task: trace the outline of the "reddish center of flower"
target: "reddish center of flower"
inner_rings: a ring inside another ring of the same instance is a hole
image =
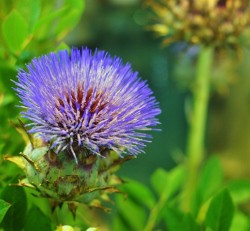
[[[69,105],[70,107],[70,111],[75,113],[76,116],[78,113],[78,117],[77,121],[81,119],[84,113],[87,108],[90,113],[99,112],[104,109],[108,102],[104,102],[103,98],[103,94],[99,92],[94,93],[94,92],[93,88],[88,89],[85,97],[84,92],[84,86],[79,86],[78,84],[77,90],[76,92],[72,91],[70,93],[66,92],[65,94],[65,98],[64,100],[60,98],[57,99],[58,101],[56,105],[56,109],[65,115],[67,119],[69,119],[67,114],[68,108]],[[60,120],[59,118],[58,124],[61,128],[62,125]]]

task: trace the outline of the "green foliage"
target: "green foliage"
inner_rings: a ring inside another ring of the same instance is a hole
[[[231,222],[233,217],[234,211],[234,206],[230,195],[228,191],[229,190],[223,190],[223,191],[214,197],[211,202],[206,215],[205,222],[206,226],[211,228],[212,230],[217,231],[225,231],[229,230]]]
[[[25,216],[27,208],[27,204],[26,195],[23,188],[19,187],[10,186],[5,188],[1,195],[1,199],[2,198],[11,205],[4,218],[1,225],[5,230],[9,230],[18,231],[22,230],[24,223]]]
[[[203,167],[198,180],[198,184],[194,202],[193,201],[194,207],[193,209],[195,214],[197,214],[199,210],[200,207],[215,193],[219,190],[221,185],[222,185],[223,179],[223,174],[219,159],[215,157],[210,158],[212,159],[207,160]]]
[[[16,54],[18,54],[23,48],[25,44],[24,44],[28,34],[28,25],[25,20],[22,16],[17,10],[12,10],[7,16],[3,22],[2,26],[3,30],[3,35],[6,43],[10,51]]]
[[[35,230],[40,231],[50,230],[52,229],[51,225],[51,221],[38,207],[34,206],[32,206],[27,213],[26,217],[25,215],[24,230],[27,231],[33,231],[35,226]]]
[[[119,216],[117,216],[113,223],[113,228],[117,230],[142,230],[146,231],[153,230],[157,228],[164,230],[175,231],[200,231],[204,230],[211,231],[227,231],[248,230],[250,223],[247,214],[242,213],[241,209],[236,205],[249,201],[250,190],[248,181],[237,181],[226,184],[223,180],[223,175],[219,159],[214,156],[205,162],[198,177],[197,187],[195,191],[195,196],[193,200],[194,208],[192,211],[184,211],[180,204],[182,195],[181,191],[187,175],[186,169],[182,166],[178,166],[170,171],[166,171],[163,169],[157,169],[153,174],[151,178],[152,192],[147,188],[134,181],[127,180],[127,185],[121,189],[127,194],[126,200],[120,196],[117,196],[116,204]],[[137,199],[140,195],[143,199]],[[241,230],[236,228],[241,226]],[[140,188],[135,186],[139,184]],[[156,196],[153,195],[155,190]],[[147,219],[144,218],[147,214]]]
[[[1,223],[6,213],[10,207],[11,205],[3,200],[0,199],[0,223]]]

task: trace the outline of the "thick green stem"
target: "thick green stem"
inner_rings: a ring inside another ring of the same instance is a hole
[[[188,174],[182,197],[182,202],[181,206],[184,211],[190,211],[196,185],[197,178],[200,165],[204,158],[204,140],[206,128],[207,111],[209,98],[210,82],[210,74],[214,51],[213,47],[202,47],[199,55],[197,64],[196,69],[196,73],[193,92],[193,107],[191,116],[187,145],[187,166]]]
[[[196,183],[196,178],[198,174],[199,167],[203,159],[204,155],[204,139],[206,123],[208,102],[209,98],[210,78],[210,71],[212,63],[213,55],[213,48],[203,47],[200,53],[197,65],[194,91],[193,92],[193,106],[192,117],[190,123],[190,129],[188,138],[187,151],[187,156],[188,160],[187,162],[188,174],[186,184],[184,187],[182,204],[182,208],[186,211],[190,210],[195,187]],[[167,201],[167,193],[163,192],[159,200],[156,204],[152,209],[150,213],[149,218],[145,227],[143,231],[152,231],[154,228],[158,218],[161,212]]]

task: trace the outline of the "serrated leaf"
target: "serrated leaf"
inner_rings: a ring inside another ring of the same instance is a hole
[[[153,193],[144,185],[140,183],[129,179],[128,182],[120,186],[121,190],[122,191],[128,194],[128,197],[133,200],[137,203],[145,206],[151,209],[152,207],[155,203],[155,199]]]
[[[0,223],[1,223],[5,215],[9,208],[10,208],[11,204],[10,204],[5,201],[1,199],[0,200]]]
[[[24,221],[27,208],[27,204],[26,195],[23,188],[19,187],[16,187],[10,186],[5,188],[0,197],[4,199],[4,200],[12,205],[7,212],[2,222],[2,227],[6,230],[17,231],[21,231],[23,228]]]
[[[27,23],[21,14],[16,10],[12,10],[8,16],[4,19],[2,26],[3,33],[5,41],[9,48],[13,53],[19,53],[22,49],[24,45],[25,39],[27,38],[28,34],[28,27]]]
[[[34,206],[28,211],[28,212],[25,218],[24,229],[26,231],[34,231],[34,226],[35,228],[35,230],[38,231],[51,230],[51,221],[38,207]]]
[[[230,195],[228,191],[229,190],[223,190],[222,192],[215,196],[212,200],[208,209],[207,214],[205,220],[205,225],[209,227],[214,231],[228,231],[230,227],[232,220],[234,212],[234,206]]]

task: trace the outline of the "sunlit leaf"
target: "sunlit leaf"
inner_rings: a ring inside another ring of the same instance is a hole
[[[77,227],[73,227],[68,225],[60,225],[62,226],[58,226],[55,231],[81,231],[81,229]],[[85,231],[98,231],[98,229],[94,228],[90,228]]]
[[[26,37],[27,39],[28,33],[28,27],[27,23],[21,14],[16,10],[12,10],[9,15],[5,18],[2,25],[3,33],[5,41],[9,48],[13,53],[17,53],[21,51],[23,47]]]
[[[248,215],[243,213],[239,211],[237,211],[234,216],[233,219],[232,223],[229,230],[232,231],[239,231],[237,230],[244,231],[249,231],[250,229],[250,220]]]
[[[69,0],[65,0],[64,2],[64,6],[67,7],[67,10],[65,14],[59,19],[55,28],[55,32],[58,36],[58,39],[60,39],[66,35],[71,29],[75,27],[81,16],[85,5],[85,1],[83,0],[73,0],[75,1]]]
[[[67,50],[70,51],[70,48],[66,43],[62,42],[56,47],[55,51],[63,50]]]
[[[41,0],[20,0],[16,2],[16,7],[25,19],[28,25],[28,28],[31,33],[34,25],[37,21],[38,20],[41,13]]]
[[[228,184],[228,188],[232,197],[233,200],[236,204],[240,203],[244,203],[245,202],[250,201],[250,181],[248,180],[236,180],[238,181],[233,181]]]
[[[230,195],[228,191],[229,190],[224,190],[221,192],[213,198],[208,209],[207,214],[205,220],[205,225],[209,227],[214,231],[228,231],[230,227],[232,220],[234,212],[234,206]]]
[[[49,36],[52,32],[50,31],[54,30],[54,23],[53,23],[57,18],[59,19],[66,13],[67,9],[68,8],[65,7],[52,11],[48,14],[43,15],[37,22],[34,26],[33,31],[34,34],[37,39],[41,39],[45,37],[51,37]]]
[[[75,0],[73,1],[69,0],[65,0],[60,3],[62,4],[58,6],[58,7],[42,15],[34,26],[34,30],[33,31],[36,37],[40,39],[51,36],[56,38],[57,41],[63,38],[70,30],[74,28],[76,24],[79,20],[82,14],[85,5],[83,0]]]
[[[18,156],[5,156],[4,159],[14,163],[19,167],[24,170],[25,168],[25,162],[23,158],[24,157]]]

